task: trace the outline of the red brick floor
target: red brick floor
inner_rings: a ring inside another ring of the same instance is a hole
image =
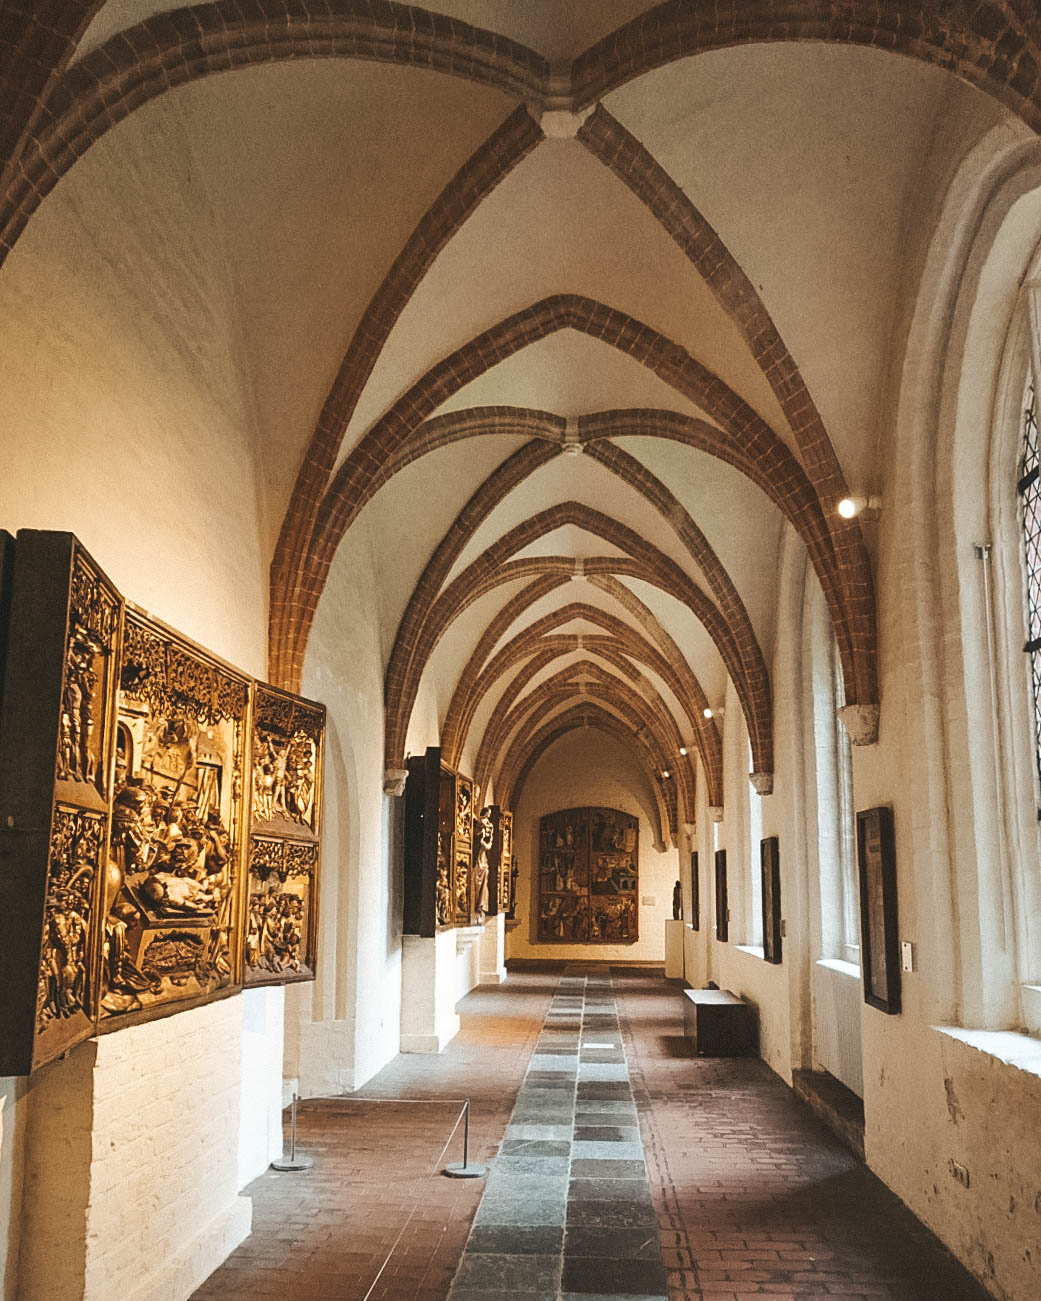
[[[812,1295],[842,1301],[986,1301],[986,1296],[886,1189],[836,1143],[803,1104],[759,1062],[692,1059],[683,1040],[680,991],[646,970],[616,968],[614,985],[668,1272],[670,1301],[787,1301]],[[196,1300],[279,1297],[289,1301],[439,1301],[446,1297],[480,1199],[484,1181],[454,1181],[435,1173],[459,1107],[449,1099],[473,1097],[471,1159],[488,1162],[497,1151],[560,972],[514,974],[504,987],[479,989],[462,1002],[463,1030],[441,1056],[400,1056],[363,1089],[364,1098],[425,1098],[422,1104],[365,1103],[352,1098],[301,1104],[298,1145],[315,1157],[315,1168],[303,1174],[265,1174],[247,1188],[254,1205],[254,1233],[194,1295]],[[445,1160],[460,1159],[457,1140]]]
[[[760,1061],[692,1058],[682,1037],[682,1002],[678,989],[642,972],[615,969],[614,986],[625,1042],[666,1263],[670,1301],[705,1298],[710,1301],[786,1301],[813,1296],[842,1301],[984,1301],[988,1295],[890,1192],[835,1140],[803,1103]]]
[[[442,1055],[400,1055],[359,1092],[365,1098],[430,1098],[430,1103],[363,1103],[352,1098],[301,1103],[298,1114],[298,1148],[314,1157],[314,1168],[304,1173],[265,1173],[244,1190],[253,1200],[253,1233],[194,1294],[194,1301],[217,1301],[224,1298],[281,1298],[292,1301],[438,1301],[447,1293],[482,1193],[483,1181],[448,1179],[439,1173],[441,1163],[461,1160],[461,1128],[443,1162],[439,1157],[460,1110],[454,1098],[471,1097],[471,1161],[489,1161],[498,1148],[559,975],[525,974],[512,977],[506,987],[477,989],[461,1006],[463,1021],[460,1033]]]

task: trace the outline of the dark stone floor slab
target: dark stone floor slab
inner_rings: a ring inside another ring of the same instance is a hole
[[[568,1193],[568,1201],[613,1201],[639,1203],[650,1202],[649,1187],[645,1179],[636,1179],[580,1178],[571,1178]]]
[[[500,1155],[511,1156],[552,1157],[570,1156],[571,1146],[569,1142],[561,1140],[540,1140],[508,1139],[501,1144]]]
[[[630,1142],[637,1141],[639,1137],[638,1126],[602,1125],[576,1124],[574,1137],[576,1141],[595,1142]]]
[[[571,1162],[572,1179],[589,1180],[646,1180],[646,1168],[643,1160],[621,1160],[578,1158]]]
[[[464,1256],[456,1276],[458,1289],[479,1288],[516,1295],[526,1292],[542,1292],[555,1288],[559,1276],[560,1260],[558,1255],[519,1254],[515,1255],[479,1254],[467,1252]]]
[[[580,1102],[584,1100],[621,1101],[631,1100],[631,1087],[627,1081],[587,1081],[578,1083],[577,1095]]]
[[[562,1283],[563,1290],[583,1294],[662,1295],[666,1290],[666,1277],[663,1265],[638,1260],[569,1258],[565,1256]]]
[[[567,1227],[569,1232],[574,1227],[605,1228],[655,1228],[657,1223],[656,1214],[649,1200],[642,1202],[597,1201],[593,1200],[569,1202],[567,1208]]]
[[[649,1222],[640,1228],[602,1227],[586,1227],[568,1224],[565,1251],[566,1257],[578,1257],[611,1258],[647,1260],[660,1263],[662,1254],[657,1226]]]
[[[563,1228],[555,1226],[476,1225],[472,1232],[466,1248],[467,1253],[485,1253],[514,1255],[525,1254],[548,1255],[561,1252],[563,1239]]]

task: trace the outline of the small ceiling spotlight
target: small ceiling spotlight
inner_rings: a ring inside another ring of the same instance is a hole
[[[679,754],[684,757],[686,757],[688,753],[688,748],[682,745],[679,749]]]
[[[851,495],[840,500],[837,507],[838,513],[845,519],[852,519],[863,513],[866,519],[875,518],[881,512],[881,498],[876,496],[858,495]]]
[[[716,718],[722,720],[725,711],[723,706],[712,707],[706,706],[703,711],[703,716],[707,719],[711,719]]]

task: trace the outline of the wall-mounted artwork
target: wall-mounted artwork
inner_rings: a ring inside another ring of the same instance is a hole
[[[698,851],[690,851],[691,908],[690,926],[696,931],[700,930],[700,890],[699,857]]]
[[[538,895],[536,938],[540,943],[556,941],[605,944],[634,943],[638,940],[638,819],[621,811],[603,808],[578,808],[551,813],[540,820]]]
[[[881,806],[857,813],[857,835],[862,941],[861,955],[865,1002],[887,1014],[898,1014],[901,1009],[901,984],[899,954],[895,843],[892,808]]]
[[[722,942],[727,942],[729,935],[729,916],[726,849],[720,849],[715,852],[714,864],[715,872],[715,909],[716,939]]]
[[[455,810],[452,831],[453,842],[451,858],[452,870],[453,919],[456,925],[470,926],[475,911],[474,884],[472,874],[473,841],[474,827],[473,784],[470,780],[453,773],[455,780]]]
[[[253,712],[250,815],[251,831],[248,858],[244,984],[251,985],[284,983],[312,978],[315,972],[319,841],[325,711],[320,705],[260,683],[256,687]]]
[[[408,759],[405,795],[404,859],[404,933],[430,936],[447,927],[471,924],[475,913],[475,820],[473,783],[442,764],[440,747],[429,747],[423,755]]]
[[[780,864],[779,859],[779,838],[774,836],[761,840],[761,886],[762,926],[764,957],[767,962],[780,965],[782,959]]]
[[[0,731],[0,1001],[0,1074],[26,1074],[95,1034],[98,1015],[98,913],[111,813],[111,767],[117,665],[124,607],[118,591],[72,534],[23,530],[17,537],[11,585],[10,621]]]
[[[195,1004],[240,983],[241,871],[250,681],[143,616],[131,611],[126,617],[121,653],[116,729],[113,814],[102,904],[101,1023],[120,1018],[137,1019],[160,1004]]]
[[[72,534],[25,530],[0,548],[0,625],[8,614],[0,728],[0,1074],[26,1074],[92,1035],[226,996],[242,987],[244,950],[249,953],[251,984],[313,977],[323,708],[262,686],[127,603]],[[246,897],[247,875],[268,909]]]

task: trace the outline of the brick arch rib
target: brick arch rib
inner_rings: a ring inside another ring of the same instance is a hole
[[[489,661],[490,645],[485,652],[479,645],[465,667],[457,683],[442,729],[442,747],[448,764],[458,767],[463,745],[477,707],[499,677],[524,659],[546,665],[558,654],[585,647],[600,650],[607,646],[646,665],[661,677],[684,709],[705,770],[710,805],[723,805],[721,738],[714,722],[703,715],[708,702],[704,691],[676,646],[660,627],[646,637],[625,621],[588,603],[574,602],[539,619],[510,640]],[[604,628],[606,637],[583,634],[548,636],[552,631],[579,617]],[[666,643],[659,649],[650,642],[652,634],[659,642],[663,634]]]
[[[1036,131],[1041,129],[1041,83],[1037,29],[1021,18],[1010,0],[859,0],[755,0],[723,6],[715,0],[666,0],[590,47],[572,64],[569,107],[573,110],[588,106],[629,80],[675,60],[705,52],[751,43],[814,41],[863,46],[903,55],[947,70],[1001,102]]]
[[[422,217],[364,311],[321,410],[287,507],[271,564],[269,650],[272,658],[288,633],[289,576],[302,568],[304,551],[345,434],[366,383],[393,328],[415,290],[442,249],[483,200],[542,139],[542,133],[525,108],[516,109],[496,131],[467,160]],[[383,467],[385,481],[409,462],[403,454]],[[432,438],[425,450],[434,450],[439,444]]]
[[[521,575],[516,562],[507,564],[510,555],[565,524],[575,524],[624,550],[632,560],[586,560],[587,572],[621,572],[644,578],[679,599],[700,619],[719,651],[742,702],[758,771],[772,772],[772,747],[769,682],[767,676],[747,676],[731,630],[715,605],[676,563],[617,521],[574,501],[549,508],[507,532],[447,586],[431,607],[418,632],[411,670],[398,682],[387,681],[386,767],[401,767],[405,731],[418,690],[423,668],[448,625],[466,608],[495,585]],[[556,563],[570,571],[574,564],[561,558]]]
[[[563,700],[569,701],[575,696],[603,699],[613,704],[655,737],[664,770],[677,774],[677,783],[688,817],[684,820],[692,820],[694,808],[694,776],[689,757],[678,754],[683,742],[671,713],[648,679],[639,673],[636,685],[630,684],[589,658],[567,666],[523,696],[511,709],[504,697],[486,729],[474,769],[475,781],[483,790],[494,772],[496,758],[512,734],[535,713],[549,709]],[[588,674],[596,685],[575,681],[580,674]],[[520,690],[528,683],[522,680]]]
[[[750,352],[773,391],[794,436],[803,463],[814,486],[832,540],[854,644],[874,644],[876,637],[872,574],[858,519],[845,520],[834,507],[849,492],[845,477],[818,410],[796,365],[760,296],[722,239],[677,183],[634,136],[600,104],[579,130],[578,139],[646,206],[690,262],[740,332]]]
[[[529,738],[519,741],[500,769],[501,775],[496,786],[496,800],[505,807],[515,808],[519,794],[538,760],[555,741],[572,731],[587,727],[602,731],[633,751],[638,764],[645,769],[655,799],[657,818],[657,845],[667,846],[671,829],[668,803],[655,773],[654,758],[643,741],[622,725],[597,702],[586,702],[553,718]]]
[[[762,462],[764,471],[776,470],[777,461],[794,459],[766,422],[721,380],[677,344],[627,314],[588,298],[567,294],[547,298],[491,327],[428,371],[376,423],[342,463],[318,512],[308,565],[298,585],[301,595],[291,641],[279,651],[278,671],[288,682],[298,681],[311,622],[337,546],[347,528],[370,497],[377,466],[395,455],[422,421],[453,394],[502,360],[560,329],[571,328],[601,340],[637,360],[718,421],[725,434],[750,461]]]
[[[65,70],[51,88],[35,132],[30,131],[17,159],[19,176],[4,195],[0,216],[0,262],[40,203],[74,162],[112,127],[143,104],[183,84],[229,70],[303,58],[363,59],[434,70],[490,86],[527,102],[542,99],[548,75],[548,61],[523,45],[470,24],[393,0],[283,0],[274,19],[268,0],[222,0],[159,13],[118,34]]]

